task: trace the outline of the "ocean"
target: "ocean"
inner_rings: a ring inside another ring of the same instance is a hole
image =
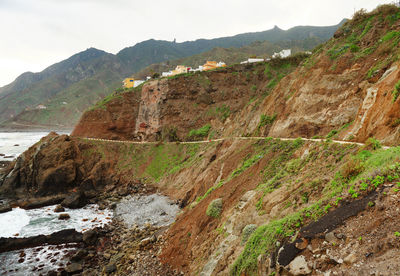
[[[18,157],[19,155],[41,139],[41,138],[45,136],[50,132],[0,132],[0,161],[11,161]]]

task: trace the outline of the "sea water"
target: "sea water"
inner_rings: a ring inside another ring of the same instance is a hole
[[[58,220],[59,213],[54,212],[56,205],[29,210],[14,208],[12,211],[0,214],[0,237],[30,237],[40,235],[46,235],[66,229],[74,229],[79,232],[83,232],[94,227],[101,227],[110,222],[113,215],[111,210],[99,210],[97,204],[92,204],[79,209],[68,209],[67,207],[63,213],[67,213],[70,215],[70,219],[64,220]]]
[[[54,212],[56,205],[29,210],[24,210],[19,208],[15,208],[11,211],[0,214],[0,237],[27,237],[36,236],[42,234],[47,235],[65,229],[74,229],[80,232],[84,232],[95,227],[102,227],[111,222],[113,214],[111,210],[100,210],[96,204],[92,204],[80,209],[70,209],[66,208],[64,213],[68,213],[71,219],[65,220],[58,220],[59,213]],[[76,244],[65,244],[63,245],[47,245],[27,249],[8,252],[0,254],[0,275],[38,275],[41,273],[45,274],[50,271],[63,267],[67,264],[68,260],[67,256],[73,252],[76,248]]]
[[[19,155],[41,139],[41,138],[45,136],[50,132],[0,132],[0,154],[5,156],[0,156],[0,161],[11,161],[19,156]]]

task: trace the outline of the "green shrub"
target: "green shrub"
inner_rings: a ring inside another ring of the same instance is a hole
[[[381,144],[380,141],[372,137],[370,137],[365,143],[365,144],[364,148],[367,149],[376,150],[380,148],[381,148]]]
[[[350,47],[350,51],[354,53],[359,51],[360,49],[360,47],[354,44],[353,43]]]
[[[231,110],[230,112],[230,107],[224,104],[220,107],[218,107],[216,108],[216,112],[218,115],[219,119],[223,122],[230,116]]]
[[[260,128],[267,125],[272,125],[275,120],[277,116],[277,114],[275,114],[271,116],[263,114],[262,114],[260,118],[260,122],[258,127]]]
[[[391,40],[396,37],[399,36],[400,36],[400,31],[391,31],[387,33],[382,37],[383,38],[381,39],[383,43],[384,42]]]
[[[392,91],[393,97],[393,101],[394,103],[397,99],[400,93],[400,81],[398,81],[395,86],[394,90]]]
[[[400,125],[400,118],[398,118],[394,120],[391,124],[392,127],[396,127]]]
[[[207,124],[202,127],[198,129],[191,130],[188,135],[189,138],[202,137],[206,137],[211,129],[211,125],[209,124]]]
[[[247,225],[243,228],[242,233],[242,244],[246,243],[249,238],[253,232],[257,229],[257,225],[253,224],[248,224],[250,225]]]
[[[331,138],[337,134],[339,132],[337,130],[333,130],[329,132],[326,137],[327,139]]]
[[[206,211],[206,214],[211,217],[216,218],[220,216],[222,210],[223,204],[223,202],[221,198],[220,198],[213,200],[209,205]]]
[[[359,159],[351,158],[348,162],[344,164],[341,170],[341,173],[344,179],[349,180],[360,174],[364,169],[364,167],[360,160]]]

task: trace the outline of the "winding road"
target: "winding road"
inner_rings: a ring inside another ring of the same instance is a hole
[[[218,142],[228,140],[264,140],[269,137],[227,137],[223,138],[213,139],[207,140],[195,141],[173,142],[164,142],[162,143],[173,144],[179,143],[182,144],[200,144],[205,143]],[[118,143],[141,144],[157,144],[161,142],[140,141],[122,140],[114,140],[94,138],[81,138],[90,141],[94,141],[107,142]],[[334,143],[343,144],[349,144],[353,145],[364,146],[365,143],[337,140],[330,140]],[[304,141],[319,142],[323,142],[329,139],[321,139],[301,138]],[[275,139],[279,139],[283,141],[293,141],[299,138],[279,138],[271,137],[271,138]],[[383,149],[389,149],[389,146],[382,146]]]

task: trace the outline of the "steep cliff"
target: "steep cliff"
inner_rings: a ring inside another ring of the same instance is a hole
[[[400,138],[398,130],[400,114],[399,102],[397,98],[400,73],[399,62],[399,21],[394,10],[379,10],[369,14],[359,14],[357,18],[344,24],[330,41],[316,49],[311,56],[299,55],[283,60],[277,59],[269,62],[250,65],[237,65],[217,71],[183,75],[151,82],[144,85],[141,93],[135,127],[132,136],[148,140],[173,139],[182,141],[192,139],[200,128],[209,126],[207,132],[195,138],[258,135],[281,137],[299,137],[330,136],[353,141],[364,141],[373,136],[388,144],[396,144]],[[85,129],[85,115],[77,128]],[[85,135],[81,132],[74,132],[74,135]],[[108,137],[116,134],[109,132]],[[131,108],[137,110],[136,105]]]

